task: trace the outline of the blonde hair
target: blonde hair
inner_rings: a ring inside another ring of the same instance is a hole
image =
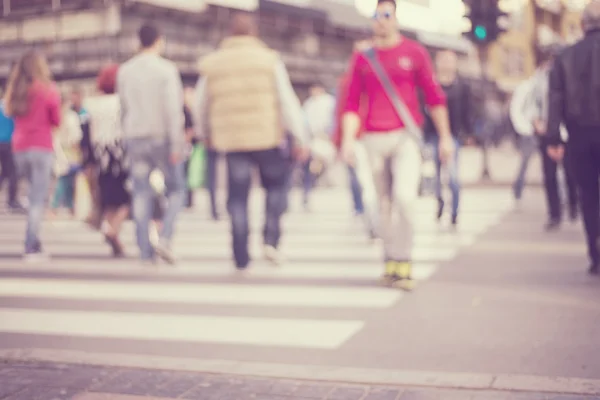
[[[25,115],[29,110],[29,91],[34,82],[39,81],[43,83],[49,83],[51,80],[51,75],[45,58],[40,54],[33,51],[29,51],[22,56],[18,61],[11,72],[8,82],[4,99],[5,105],[5,111],[8,116],[15,117]]]

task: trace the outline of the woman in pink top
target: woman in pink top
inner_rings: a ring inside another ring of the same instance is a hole
[[[16,166],[20,176],[26,177],[29,182],[29,198],[28,217],[25,244],[25,259],[39,259],[43,254],[39,233],[44,213],[46,198],[50,185],[54,158],[52,133],[54,128],[60,125],[61,107],[60,94],[52,80],[49,68],[44,57],[34,52],[28,52],[21,57],[11,73],[7,87],[5,98],[5,110],[8,115],[14,118],[15,126],[12,143]]]

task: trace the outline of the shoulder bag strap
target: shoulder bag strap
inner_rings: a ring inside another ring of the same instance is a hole
[[[379,61],[374,48],[369,48],[363,52],[363,53],[371,68],[380,82],[388,98],[391,102],[396,112],[403,122],[406,128],[407,133],[421,146],[423,145],[423,137],[422,130],[416,122],[405,103],[397,92],[388,75]]]

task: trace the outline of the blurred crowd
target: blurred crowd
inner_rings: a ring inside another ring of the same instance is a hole
[[[440,50],[433,59],[421,44],[398,34],[395,0],[379,0],[373,19],[373,36],[357,43],[347,71],[333,94],[320,82],[315,82],[304,105],[298,100],[281,57],[258,38],[255,17],[242,11],[231,18],[230,31],[217,50],[199,61],[199,80],[195,88],[184,88],[176,64],[162,57],[163,38],[157,25],[148,22],[139,29],[140,51],[121,65],[108,65],[97,75],[97,94],[85,98],[78,87],[65,94],[59,93],[43,55],[28,51],[14,64],[0,108],[0,139],[1,183],[8,182],[8,209],[28,215],[23,257],[32,261],[46,258],[40,237],[41,224],[64,208],[75,217],[79,192],[87,195],[92,203],[84,221],[100,232],[116,258],[126,255],[120,237],[122,224],[130,217],[134,219],[141,262],[153,265],[159,258],[171,264],[177,262],[171,246],[180,210],[193,205],[193,190],[205,185],[210,195],[211,218],[221,218],[216,189],[218,159],[223,156],[227,169],[227,209],[231,224],[233,259],[237,270],[245,270],[251,262],[249,251],[248,199],[255,170],[265,191],[264,255],[275,264],[280,263],[281,218],[288,208],[288,197],[294,174],[300,172],[304,208],[311,210],[310,194],[317,181],[324,178],[339,159],[347,166],[354,213],[364,221],[366,235],[382,241],[383,282],[409,291],[412,287],[412,262],[415,204],[426,183],[422,172],[428,165],[433,173],[433,191],[438,201],[435,218],[442,221],[447,213],[452,227],[459,225],[460,196],[459,161],[460,148],[502,125],[502,107],[491,103],[483,117],[476,112],[469,85],[458,73],[456,53]],[[522,163],[513,188],[516,200],[522,197],[528,162],[537,148],[541,153],[549,212],[548,230],[558,229],[563,217],[557,174],[559,167],[566,169],[569,218],[576,219],[581,209],[587,235],[592,274],[598,272],[600,141],[600,1],[593,0],[584,13],[585,38],[568,49],[548,49],[535,75],[517,89],[506,112],[512,129],[518,134]],[[29,181],[27,203],[21,204],[17,196],[19,177]],[[448,208],[441,187],[448,184],[451,194]]]

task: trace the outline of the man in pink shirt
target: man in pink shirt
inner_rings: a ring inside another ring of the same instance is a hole
[[[342,154],[347,161],[355,164],[361,182],[366,210],[374,220],[379,220],[380,236],[384,242],[385,282],[397,287],[409,290],[413,287],[412,275],[413,221],[419,186],[421,161],[420,143],[406,131],[407,124],[398,113],[363,53],[356,53],[350,68],[350,81],[347,101],[342,120]],[[395,0],[379,0],[373,20],[374,41],[376,56],[392,83],[396,92],[406,105],[416,123],[422,126],[423,120],[417,95],[417,87],[422,90],[432,118],[440,137],[439,144],[440,158],[444,161],[452,154],[454,146],[450,130],[445,95],[436,79],[429,54],[423,46],[400,35],[396,15],[397,8]],[[359,139],[355,138],[361,123],[359,115],[361,99],[365,94],[368,99],[368,110],[364,126],[364,133]]]

